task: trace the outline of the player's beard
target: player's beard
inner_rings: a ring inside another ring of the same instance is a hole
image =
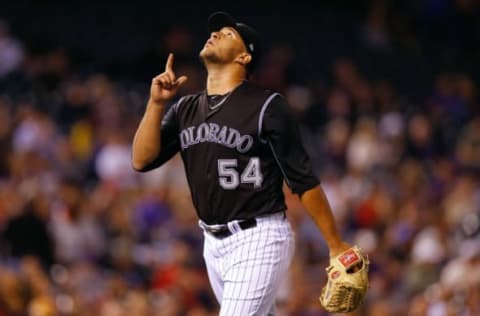
[[[231,62],[234,58],[233,53],[234,55],[233,51],[223,52],[226,54],[220,54],[217,50],[209,49],[204,48],[200,51],[199,56],[200,59],[205,66],[206,67],[208,67],[208,65],[218,65],[227,64]]]
[[[199,57],[200,59],[205,66],[209,64],[219,64],[224,62],[220,56],[213,51],[209,51],[205,49],[204,49],[200,52]]]
[[[200,59],[205,66],[205,67],[212,64],[222,64],[225,62],[218,53],[211,49],[205,49],[205,48],[201,50],[199,55]]]

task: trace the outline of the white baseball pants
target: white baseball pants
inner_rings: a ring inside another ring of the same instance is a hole
[[[205,231],[204,253],[209,279],[215,295],[221,307],[219,316],[270,316],[274,314],[276,292],[285,277],[294,252],[294,236],[289,222],[282,213],[257,218],[257,226],[244,230],[239,230],[230,236],[220,240]],[[237,227],[234,222],[229,223],[229,228]]]

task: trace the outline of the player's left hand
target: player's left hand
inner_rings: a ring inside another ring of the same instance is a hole
[[[355,246],[334,256],[330,257],[330,265],[326,268],[327,276],[327,283],[323,288],[319,298],[320,302],[325,309],[332,313],[343,313],[355,310],[363,301],[368,289],[368,276],[369,260],[367,255],[365,255],[359,247]],[[339,249],[344,247],[340,245]]]

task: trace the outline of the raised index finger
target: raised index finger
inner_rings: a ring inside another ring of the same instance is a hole
[[[166,64],[165,71],[170,72],[168,71],[173,71],[173,55],[174,54],[170,53],[167,60]]]

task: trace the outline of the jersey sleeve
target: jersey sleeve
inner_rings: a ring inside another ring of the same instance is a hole
[[[180,148],[179,139],[179,126],[177,114],[177,110],[178,104],[183,99],[180,99],[177,103],[173,104],[167,111],[162,120],[161,127],[161,150],[158,156],[148,165],[141,171],[148,171],[156,168],[161,166],[171,158],[178,152]]]
[[[282,173],[285,181],[292,191],[296,194],[302,195],[306,191],[318,185],[319,181],[313,173],[310,160],[304,148],[300,135],[298,126],[289,110],[286,100],[281,95],[275,95],[271,100],[264,105],[263,114],[260,118],[261,122],[259,124],[261,130],[260,137],[262,141],[267,142]]]

